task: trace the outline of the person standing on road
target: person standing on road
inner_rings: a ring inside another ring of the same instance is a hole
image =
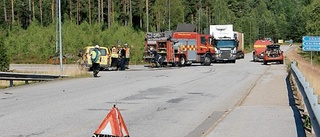
[[[119,59],[118,49],[113,45],[111,49],[111,60],[112,58],[111,62],[111,66],[113,70],[117,70],[116,69],[118,65],[118,57]]]
[[[129,69],[130,53],[130,48],[129,48],[127,43],[125,43],[126,59],[125,64],[125,69]]]
[[[126,52],[124,47],[122,47],[119,53],[120,61],[120,70],[125,70],[126,56]]]
[[[92,50],[90,54],[92,63],[93,75],[95,77],[99,77],[96,75],[98,75],[100,68],[100,62],[101,60],[100,55],[101,57],[100,49],[99,45],[96,45],[94,49]]]

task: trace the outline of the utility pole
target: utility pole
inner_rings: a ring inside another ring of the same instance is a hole
[[[61,0],[59,0],[59,37],[60,51],[60,74],[62,77],[63,73],[62,58],[62,38],[61,23]]]

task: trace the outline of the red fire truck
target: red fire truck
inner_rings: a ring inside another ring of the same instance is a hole
[[[189,29],[194,25],[186,25],[178,26],[176,32],[147,33],[145,45],[145,54],[144,58],[146,62],[158,62],[160,66],[165,65],[171,64],[173,66],[177,66],[175,65],[182,66],[190,65],[193,63],[199,63],[203,65],[207,66],[211,64],[214,53],[214,47],[210,44],[210,40],[211,36],[204,34],[200,34]],[[149,49],[155,50],[159,57],[151,56]]]

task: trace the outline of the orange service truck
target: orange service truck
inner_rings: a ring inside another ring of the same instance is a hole
[[[195,26],[190,24],[179,24],[175,32],[170,33],[170,32],[151,33],[147,33],[145,41],[145,47],[146,53],[144,57],[145,61],[150,62],[154,61],[154,58],[148,54],[147,50],[152,46],[157,52],[162,60],[160,65],[166,65],[170,64],[173,66],[183,66],[190,65],[193,63],[199,63],[203,65],[207,66],[211,64],[214,52],[213,46],[210,44],[210,40],[211,36],[210,35],[202,34],[195,32]]]
[[[271,45],[272,43],[272,41],[270,40],[263,39],[265,40],[256,40],[254,44],[253,59],[254,62],[262,62],[264,57],[264,53],[266,49],[267,45]]]

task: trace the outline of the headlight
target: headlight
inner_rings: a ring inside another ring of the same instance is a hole
[[[233,48],[231,51],[231,53],[235,54],[236,52],[236,48]]]
[[[220,54],[220,50],[218,50],[215,46],[215,54]]]

